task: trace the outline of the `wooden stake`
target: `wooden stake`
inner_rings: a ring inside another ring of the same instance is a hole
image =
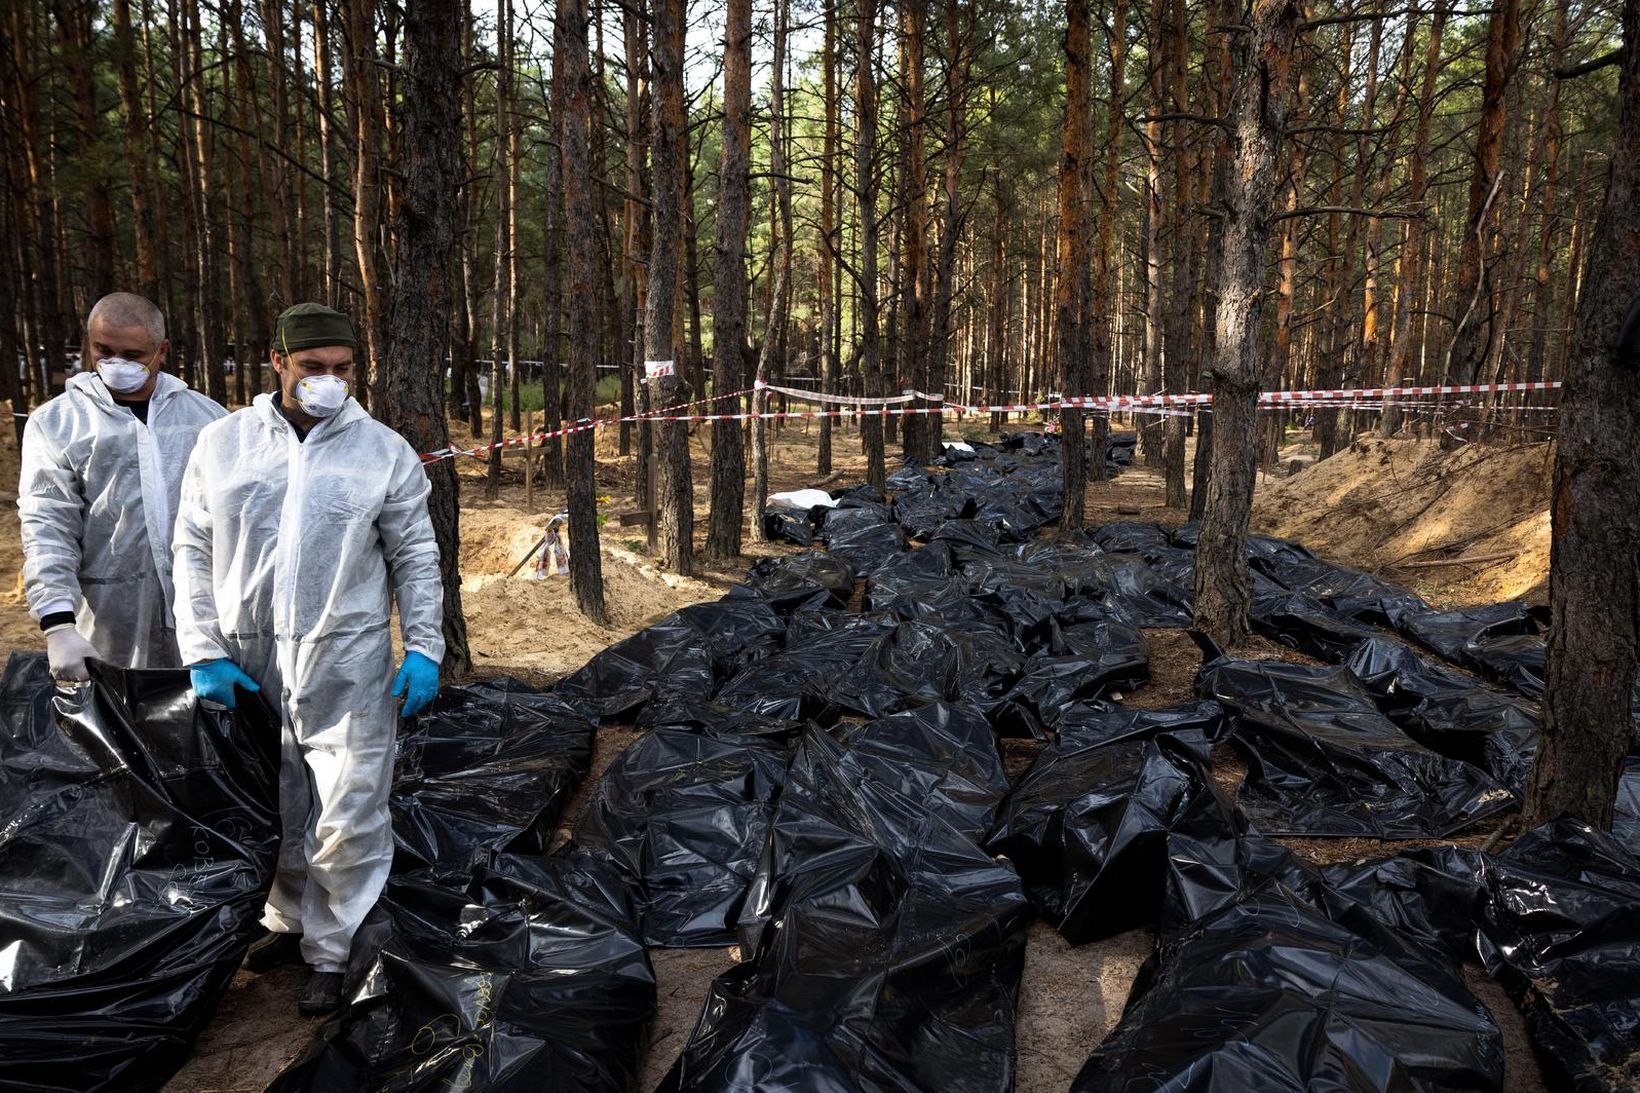
[[[526,498],[526,513],[533,514],[535,510],[533,491],[533,411],[525,411],[525,449],[526,459],[525,476]]]

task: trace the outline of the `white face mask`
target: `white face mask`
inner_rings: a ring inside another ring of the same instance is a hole
[[[332,416],[342,407],[349,394],[349,385],[344,381],[329,374],[300,379],[293,393],[303,412],[312,417],[325,418]]]
[[[141,389],[149,381],[150,375],[147,365],[118,357],[100,358],[96,363],[97,372],[108,389],[117,394],[128,394]]]

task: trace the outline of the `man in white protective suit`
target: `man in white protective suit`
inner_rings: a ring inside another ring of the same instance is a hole
[[[430,487],[418,456],[399,434],[372,418],[348,393],[357,341],[348,316],[318,304],[298,304],[278,316],[271,359],[278,388],[203,432],[186,472],[175,532],[178,636],[199,697],[234,706],[237,690],[258,691],[280,712],[283,729],[280,793],[283,835],[278,871],[262,922],[268,932],[254,942],[246,962],[254,971],[303,961],[313,970],[297,1009],[310,1016],[338,1009],[352,937],[386,882],[393,853],[388,803],[398,715],[412,716],[433,700],[443,653],[441,565],[426,501]],[[396,600],[407,655],[394,676],[389,611]]]
[[[116,292],[97,301],[88,315],[85,360],[93,367],[68,378],[64,392],[35,410],[24,428],[18,496],[25,593],[30,612],[43,630],[52,676],[61,681],[87,681],[87,661],[94,658],[124,668],[180,668],[173,614],[171,532],[183,471],[202,428],[227,414],[225,408],[163,371],[169,348],[163,314],[147,298]]]

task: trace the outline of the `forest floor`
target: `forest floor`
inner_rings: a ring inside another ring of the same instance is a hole
[[[1291,478],[1260,478],[1254,529],[1296,539],[1332,560],[1360,566],[1407,584],[1439,606],[1518,597],[1541,598],[1547,576],[1547,482],[1552,459],[1548,446],[1474,447],[1443,454],[1428,442],[1360,440],[1352,448]],[[727,566],[706,565],[686,579],[663,571],[646,556],[643,528],[620,526],[615,515],[633,510],[633,459],[619,456],[613,430],[598,433],[598,493],[605,513],[603,567],[611,625],[592,627],[576,613],[565,580],[506,576],[537,540],[546,519],[563,506],[561,497],[538,489],[528,511],[520,458],[507,458],[498,497],[483,499],[484,464],[471,458],[461,460],[463,597],[477,677],[507,674],[548,685],[606,647],[683,605],[720,597],[757,555],[789,553],[787,545],[747,543],[747,557]],[[1064,1093],[1094,1045],[1116,1024],[1139,966],[1153,952],[1154,933],[1142,929],[1073,949],[1041,921],[1030,928],[1018,1020],[1018,1093]],[[260,1090],[301,1050],[320,1022],[296,1016],[293,1002],[304,978],[297,968],[260,975],[239,971],[188,1065],[166,1086],[168,1093],[234,1093]],[[738,959],[733,949],[655,950],[659,1004],[638,1090],[652,1090],[690,1036],[711,980]],[[0,649],[40,648],[39,632],[23,608],[13,486],[17,469],[16,443],[7,435],[0,450]],[[1182,522],[1188,514],[1166,507],[1161,475],[1137,464],[1113,481],[1089,485],[1087,523],[1092,526],[1115,520]],[[1189,699],[1201,653],[1182,631],[1148,631],[1152,681],[1123,700],[1133,706],[1156,708]],[[1504,1031],[1508,1093],[1534,1093],[1545,1088],[1521,1019],[1501,988],[1473,967],[1466,978]],[[816,425],[802,422],[771,438],[770,484],[773,491],[815,485]],[[588,789],[638,734],[623,725],[605,725],[596,736],[591,773],[566,813],[560,837],[566,837]],[[1286,843],[1310,861],[1366,860],[1407,846],[1365,840],[1294,840]],[[850,485],[864,476],[856,433],[838,429],[832,485]],[[709,432],[693,435],[697,542],[706,524]],[[1022,775],[1041,744],[1005,740],[1004,758],[1011,777]],[[1408,562],[1505,554],[1511,558],[1459,566],[1401,568]],[[1216,753],[1215,778],[1232,793],[1241,773],[1233,756]],[[1255,638],[1243,655],[1304,660],[1290,651]],[[981,423],[948,425],[947,436],[983,437]],[[1474,846],[1490,834],[1483,830],[1455,841]],[[1305,454],[1296,444],[1283,457]]]

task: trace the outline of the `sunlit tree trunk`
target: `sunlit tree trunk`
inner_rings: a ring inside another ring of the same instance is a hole
[[[1214,439],[1207,497],[1196,555],[1194,627],[1230,647],[1246,639],[1252,586],[1245,546],[1257,464],[1258,397],[1262,367],[1259,344],[1263,291],[1277,186],[1276,171],[1291,99],[1291,64],[1301,10],[1297,0],[1253,0],[1249,25],[1235,38],[1231,66],[1230,168],[1224,189],[1224,257],[1217,270],[1214,352],[1208,368],[1214,391]]]
[[[1610,825],[1615,789],[1634,734],[1633,695],[1640,664],[1640,465],[1634,457],[1634,438],[1640,435],[1640,133],[1640,0],[1623,0],[1622,18],[1625,53],[1621,62],[1616,140],[1612,144],[1605,204],[1592,237],[1586,290],[1580,303],[1562,397],[1552,499],[1550,598],[1553,611],[1548,643],[1543,738],[1528,783],[1525,820],[1532,825],[1568,812],[1602,828]]]

